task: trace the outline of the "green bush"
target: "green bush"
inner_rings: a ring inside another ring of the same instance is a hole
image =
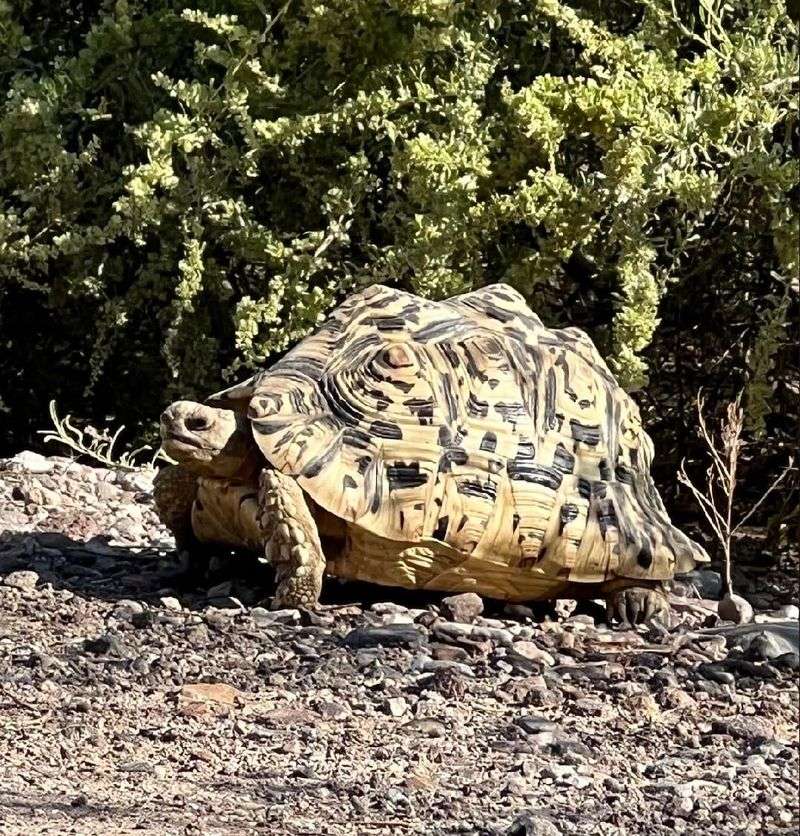
[[[781,1],[655,0],[613,2],[388,0],[178,2],[134,0],[88,4],[0,0],[0,82],[7,91],[0,118],[0,398],[8,448],[30,442],[54,396],[62,409],[98,420],[126,421],[146,436],[163,404],[175,397],[204,395],[283,351],[309,331],[349,290],[378,280],[439,298],[494,280],[513,283],[550,324],[585,326],[629,389],[651,381],[645,401],[656,430],[679,446],[691,423],[692,382],[710,383],[715,396],[746,385],[753,429],[786,432],[787,369],[798,291],[797,29]]]

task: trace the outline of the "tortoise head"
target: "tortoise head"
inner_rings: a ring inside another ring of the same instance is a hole
[[[243,414],[232,409],[218,408],[191,401],[175,401],[163,412],[160,419],[162,446],[166,454],[191,471],[206,476],[247,478],[254,469],[258,456],[258,451],[252,436],[250,426]]]

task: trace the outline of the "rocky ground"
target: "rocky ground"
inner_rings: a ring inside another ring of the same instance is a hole
[[[214,555],[210,577],[186,576],[186,563],[154,515],[148,476],[84,467],[63,458],[25,454],[0,463],[0,834],[251,834],[550,836],[557,834],[786,834],[798,832],[798,710],[796,564],[743,584],[757,608],[756,625],[728,630],[715,613],[719,577],[706,571],[676,585],[672,629],[610,630],[599,606],[560,602],[551,612],[483,603],[469,596],[450,601],[392,590],[328,582],[319,612],[271,611],[258,605],[270,595],[264,568],[245,559]]]

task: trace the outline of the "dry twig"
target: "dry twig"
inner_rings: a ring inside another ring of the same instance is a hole
[[[700,435],[705,443],[711,462],[706,473],[706,483],[703,489],[694,484],[686,471],[684,458],[677,474],[678,480],[689,488],[721,546],[724,560],[725,593],[732,594],[731,559],[732,540],[736,534],[778,485],[793,468],[793,460],[791,456],[787,465],[745,515],[734,525],[734,502],[737,485],[737,473],[739,456],[744,443],[741,438],[744,421],[744,412],[741,405],[741,394],[727,406],[725,419],[721,419],[717,435],[708,425],[704,414],[705,402],[699,391],[696,400]]]

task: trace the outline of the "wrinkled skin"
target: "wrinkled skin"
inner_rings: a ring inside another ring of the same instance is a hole
[[[177,401],[170,405],[162,414],[160,421],[163,448],[166,454],[196,475],[246,479],[248,475],[254,474],[258,456],[246,418],[232,410],[215,408],[191,401]]]

